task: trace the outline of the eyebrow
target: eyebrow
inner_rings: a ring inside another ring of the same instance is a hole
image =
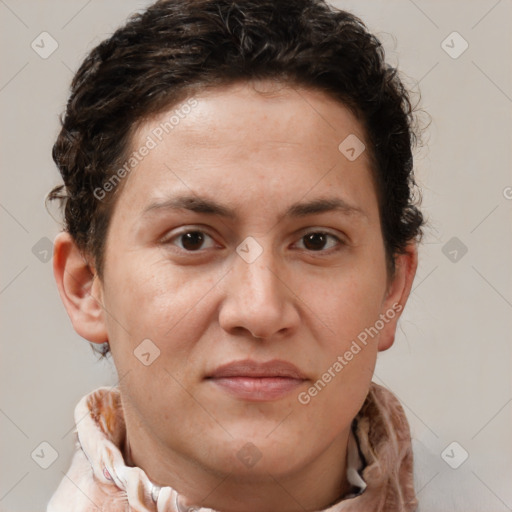
[[[143,210],[142,216],[158,211],[173,210],[188,210],[193,212],[218,216],[232,220],[237,220],[238,216],[235,210],[227,206],[221,204],[211,199],[194,195],[180,195],[161,201],[153,202]],[[338,197],[333,197],[329,198],[321,198],[306,202],[297,202],[293,204],[279,217],[280,219],[287,216],[298,218],[332,211],[336,211],[349,216],[358,216],[368,218],[367,214],[360,208],[350,204]]]

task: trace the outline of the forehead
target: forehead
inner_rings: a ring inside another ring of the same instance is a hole
[[[122,194],[130,203],[130,210],[142,209],[152,201],[165,198],[173,190],[195,192],[210,196],[221,196],[241,205],[250,200],[258,201],[271,200],[273,194],[284,202],[289,194],[291,204],[307,194],[338,188],[357,201],[373,190],[369,157],[363,149],[365,137],[361,124],[345,106],[318,91],[258,82],[253,84],[245,83],[204,91],[177,104],[141,124],[134,134],[128,156],[144,152],[145,156],[138,159],[128,177],[125,190]],[[347,140],[360,153],[354,160],[344,151]]]
[[[226,86],[206,89],[158,114],[145,122],[137,131],[132,141],[136,145],[142,142],[145,136],[150,134],[159,142],[170,139],[172,135],[187,145],[193,145],[197,150],[206,147],[225,146],[231,143],[238,144],[242,138],[245,145],[274,144],[304,144],[306,136],[320,151],[334,145],[338,146],[339,139],[355,133],[361,140],[365,138],[363,127],[347,107],[320,91],[266,81],[236,83]]]

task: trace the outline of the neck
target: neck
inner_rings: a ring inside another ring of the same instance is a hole
[[[349,428],[333,441],[325,451],[293,473],[277,475],[265,470],[242,475],[234,474],[231,466],[227,472],[206,467],[198,461],[159,445],[152,436],[142,430],[140,424],[133,431],[137,434],[130,436],[129,421],[127,421],[127,433],[123,448],[123,454],[127,465],[143,469],[152,482],[160,486],[170,486],[186,499],[189,506],[195,505],[228,512],[296,512],[321,510],[331,506],[349,492],[350,486],[346,479],[346,462]]]

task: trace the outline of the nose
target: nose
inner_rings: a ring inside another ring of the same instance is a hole
[[[282,266],[277,264],[270,250],[266,250],[254,261],[249,263],[235,253],[233,267],[225,279],[226,295],[219,313],[219,323],[227,333],[240,335],[245,331],[253,337],[267,339],[287,336],[296,330],[300,317],[295,304],[296,297],[293,293],[293,286],[287,273],[283,272]]]

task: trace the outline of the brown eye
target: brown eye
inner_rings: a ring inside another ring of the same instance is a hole
[[[162,241],[166,244],[177,245],[180,250],[187,252],[197,252],[203,249],[214,247],[215,245],[213,238],[204,232],[199,230],[190,230],[184,231]]]
[[[191,231],[193,232],[188,232],[181,235],[180,236],[182,243],[183,248],[187,250],[192,251],[200,249],[204,241],[204,233],[197,231]]]
[[[304,244],[307,249],[314,250],[321,250],[324,248],[326,241],[326,237],[324,233],[313,233],[305,236],[304,239],[305,243]]]
[[[331,234],[323,232],[312,232],[303,236],[301,239],[303,242],[304,248],[310,251],[321,252],[326,252],[331,249],[337,245],[343,245],[343,241],[337,237]],[[328,240],[333,240],[331,242]]]

